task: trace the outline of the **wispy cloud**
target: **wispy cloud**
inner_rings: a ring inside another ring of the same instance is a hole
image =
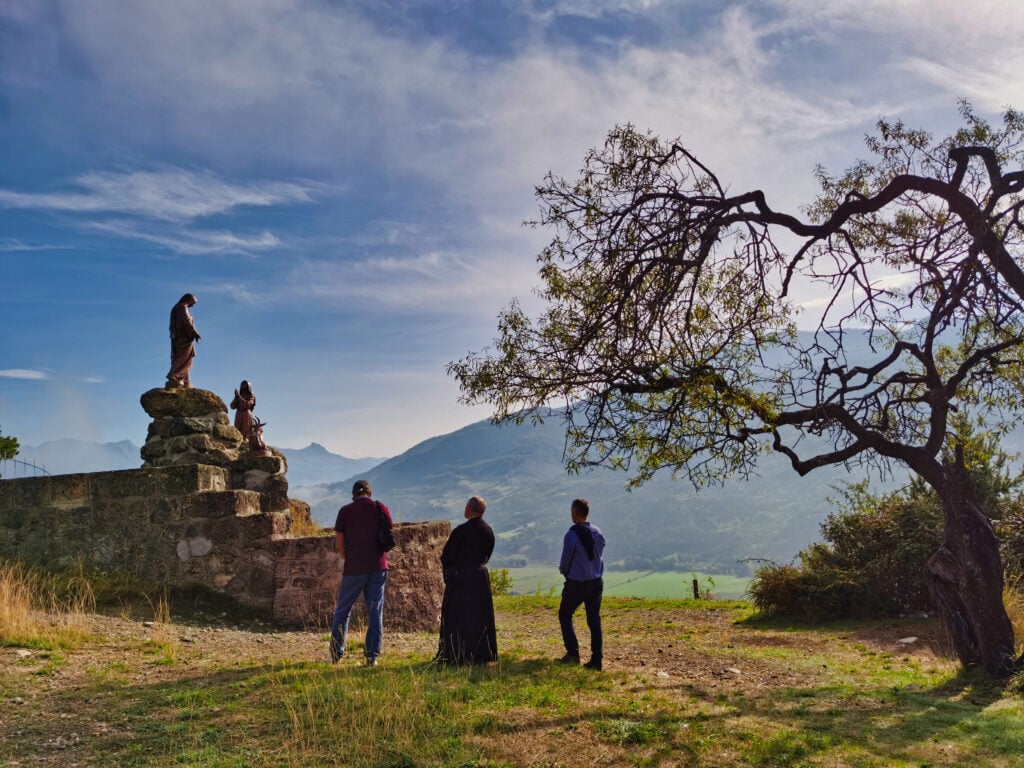
[[[79,190],[48,193],[22,193],[0,188],[0,207],[49,210],[76,213],[121,213],[168,221],[188,221],[249,206],[262,207],[291,203],[309,203],[315,184],[277,181],[245,183],[231,183],[209,171],[197,172],[173,168],[160,171],[105,172],[82,175],[72,180],[71,185]]]
[[[369,257],[356,261],[308,260],[296,266],[281,289],[305,300],[367,308],[380,307],[383,296],[387,307],[396,312],[426,312],[431,315],[484,312],[490,318],[514,295],[528,295],[535,280],[532,269],[523,269],[519,259],[493,254],[488,259],[475,258],[472,254],[437,250],[410,257]]]
[[[0,369],[0,378],[6,378],[26,380],[45,380],[50,378],[50,374],[44,371],[27,369]]]
[[[102,384],[107,382],[106,377],[95,375],[90,376],[82,377],[81,381],[86,384]]]
[[[51,245],[47,244],[37,245],[28,244],[16,239],[0,239],[0,252],[19,252],[46,251],[66,248],[66,246]]]
[[[268,231],[253,235],[239,235],[226,231],[211,231],[187,227],[156,229],[151,226],[143,227],[131,221],[116,220],[91,222],[86,224],[86,228],[124,238],[136,239],[156,244],[183,255],[193,255],[219,253],[248,253],[277,247],[281,245],[280,239]]]

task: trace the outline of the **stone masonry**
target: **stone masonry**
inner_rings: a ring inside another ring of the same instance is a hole
[[[270,456],[250,456],[242,436],[227,421],[227,408],[215,394],[195,389],[152,390],[141,397],[144,407],[154,420],[142,451],[143,469],[0,480],[0,557],[56,568],[78,567],[131,575],[146,585],[162,588],[202,587],[230,597],[281,624],[328,627],[342,568],[331,535],[296,538],[289,533],[296,515],[309,517],[308,505],[288,499],[285,458],[276,451]],[[390,553],[385,625],[392,630],[436,631],[438,625],[443,584],[438,556],[451,529],[447,520],[396,525],[397,548]]]

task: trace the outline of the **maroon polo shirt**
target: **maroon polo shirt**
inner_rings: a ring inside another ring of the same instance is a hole
[[[371,497],[362,497],[339,509],[334,531],[342,533],[344,537],[345,555],[342,575],[350,575],[365,574],[380,570],[388,570],[387,555],[380,549],[377,538],[378,519],[376,502]],[[390,521],[390,512],[386,506],[381,503],[381,508]]]

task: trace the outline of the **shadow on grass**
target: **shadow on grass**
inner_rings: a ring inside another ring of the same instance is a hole
[[[550,658],[508,655],[489,665],[447,667],[412,658],[387,659],[377,668],[306,661],[192,670],[176,679],[112,687],[98,682],[90,690],[53,691],[50,711],[87,708],[103,725],[85,729],[70,717],[60,727],[90,734],[75,752],[85,764],[134,766],[176,763],[225,766],[294,764],[294,742],[302,737],[295,719],[309,717],[322,734],[333,734],[334,726],[317,720],[317,707],[346,696],[378,703],[421,697],[423,722],[396,725],[420,729],[436,748],[461,759],[466,750],[489,750],[501,739],[525,738],[557,745],[564,737],[580,735],[631,755],[672,750],[694,765],[703,751],[714,750],[740,755],[735,765],[788,765],[855,754],[871,756],[866,764],[884,765],[891,759],[925,761],[936,744],[949,743],[963,755],[975,755],[972,765],[1011,764],[1024,749],[1024,725],[1017,709],[986,711],[1004,696],[1001,687],[980,673],[962,672],[931,688],[829,683],[749,691],[722,689],[706,690],[680,679],[651,681],[632,672],[596,672],[560,665]],[[16,746],[25,758],[52,759],[61,754],[28,731]],[[330,764],[331,750],[319,744],[303,746],[311,765]]]

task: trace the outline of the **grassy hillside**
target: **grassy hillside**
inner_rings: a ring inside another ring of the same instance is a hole
[[[390,506],[400,520],[447,519],[459,523],[466,497],[476,493],[489,501],[487,518],[499,537],[493,563],[498,567],[550,564],[557,560],[562,537],[569,524],[570,500],[581,495],[592,503],[591,520],[608,535],[607,561],[620,570],[699,571],[747,576],[751,573],[743,558],[765,558],[788,563],[802,547],[819,538],[819,524],[831,509],[825,498],[837,495],[833,489],[840,482],[851,478],[843,467],[829,467],[801,479],[778,455],[765,456],[758,476],[695,492],[691,485],[663,474],[635,492],[625,490],[627,474],[600,469],[569,477],[563,467],[563,428],[556,417],[541,425],[495,426],[485,421],[424,442],[366,472],[378,497]],[[347,502],[353,478],[321,488],[311,501],[314,517],[324,525],[332,525],[338,507]]]

